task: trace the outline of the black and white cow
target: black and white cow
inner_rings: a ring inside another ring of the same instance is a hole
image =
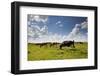
[[[75,49],[74,43],[74,39],[73,41],[65,41],[60,44],[60,49],[63,49],[61,48],[65,46],[70,47],[72,44]]]

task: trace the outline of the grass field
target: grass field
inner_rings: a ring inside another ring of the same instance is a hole
[[[49,46],[44,46],[40,48],[39,46],[34,44],[35,43],[28,43],[28,54],[27,52],[28,56],[28,61],[32,61],[45,60],[54,60],[69,59],[81,59],[89,57],[88,56],[88,44],[85,42],[81,44],[79,43],[75,43],[75,48],[71,47],[63,47],[62,51],[60,48],[59,50],[59,46],[58,44],[56,48],[56,46],[49,47],[50,44],[47,45]]]

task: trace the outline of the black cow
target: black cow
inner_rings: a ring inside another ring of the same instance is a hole
[[[74,43],[74,39],[73,41],[65,41],[60,44],[60,49],[63,49],[61,48],[65,46],[70,47],[72,44],[75,49]]]

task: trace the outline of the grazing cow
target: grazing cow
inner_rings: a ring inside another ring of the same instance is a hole
[[[63,49],[61,48],[65,46],[70,47],[72,44],[75,49],[74,43],[74,39],[73,41],[65,41],[61,43],[60,48],[61,49]]]

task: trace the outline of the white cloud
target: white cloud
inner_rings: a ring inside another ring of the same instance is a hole
[[[63,27],[62,23],[61,25],[60,23],[59,27]]]
[[[42,21],[41,20],[39,16],[35,16],[32,18],[38,22]]]
[[[87,29],[88,28],[88,24],[87,21],[83,21],[85,22],[81,23],[81,28],[83,29]]]
[[[28,21],[27,24],[30,25],[31,25],[30,21]]]
[[[28,17],[28,41],[32,40],[30,41],[35,40],[38,38],[40,38],[48,33],[48,27],[46,26],[46,22],[48,18],[48,16],[42,15],[44,16],[38,15],[29,14]],[[41,22],[42,22],[42,25],[38,23]]]
[[[38,25],[35,25],[31,27],[28,27],[28,40],[31,38],[36,39],[48,34],[48,28],[45,26],[44,25],[41,29]]]
[[[85,21],[80,24],[76,24],[74,28],[72,30],[68,35],[67,38],[72,40],[79,41],[87,41],[87,35],[88,34],[84,35],[80,32],[82,29],[87,29],[88,27],[87,21]]]
[[[40,29],[41,35],[47,35],[48,33],[48,27],[45,25]]]
[[[63,27],[63,24],[61,24],[61,21],[57,21],[59,22],[56,22],[56,25],[60,26],[58,27]]]
[[[51,33],[53,34],[49,34],[48,32],[48,34],[36,39],[31,39],[27,42],[33,43],[31,42],[36,43],[49,42],[60,42],[60,43],[64,41],[64,38],[62,37],[65,37],[58,34],[54,33],[56,34]],[[63,38],[63,39],[62,40],[62,38]]]
[[[74,28],[72,30],[67,37],[72,39],[77,35],[80,33],[80,24],[76,24]]]
[[[61,21],[57,21],[59,22],[56,22],[56,25],[61,23]]]
[[[30,21],[43,22],[44,23],[48,20],[48,16],[44,15],[36,15],[30,14],[28,15],[29,19],[28,17],[29,21]]]

